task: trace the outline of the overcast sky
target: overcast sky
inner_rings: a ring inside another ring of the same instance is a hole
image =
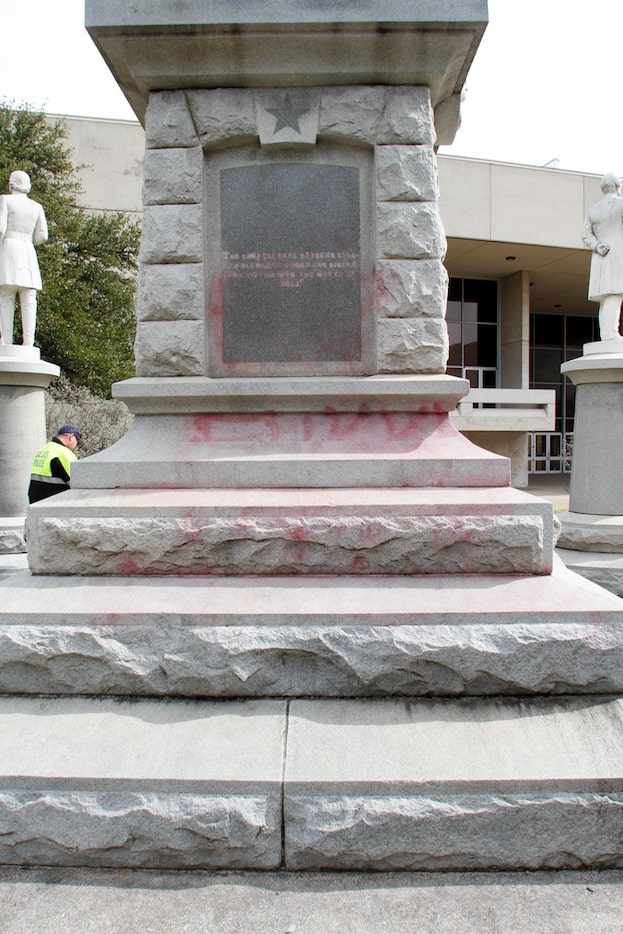
[[[558,159],[560,168],[603,174],[608,171],[623,172],[623,0],[489,0],[489,24],[467,80],[462,125],[452,147],[442,147],[441,153],[539,165]],[[13,101],[30,103],[52,113],[131,119],[135,117],[84,29],[84,0],[26,0],[24,7],[26,27],[22,44],[20,31],[4,24],[0,68],[0,95]]]

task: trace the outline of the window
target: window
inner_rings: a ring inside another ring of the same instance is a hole
[[[575,395],[575,386],[561,374],[560,367],[564,362],[582,356],[584,343],[598,340],[598,317],[546,314],[530,314],[530,389],[554,389],[556,393],[556,431],[564,436],[573,430]]]
[[[560,373],[562,362],[582,356],[584,343],[598,340],[598,317],[545,314],[530,314],[530,389],[553,389],[556,393],[556,430],[552,432],[532,433],[530,440],[529,473],[566,473],[570,471],[570,458],[568,453],[571,447],[575,404],[575,386]]]
[[[498,286],[497,281],[450,278],[446,318],[449,338],[448,374],[469,379],[471,388],[495,388],[497,384],[498,354]]]

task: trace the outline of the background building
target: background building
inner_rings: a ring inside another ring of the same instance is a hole
[[[569,470],[567,451],[573,426],[574,386],[559,373],[562,362],[581,355],[583,344],[598,339],[597,304],[587,300],[590,253],[581,246],[581,231],[586,209],[600,197],[600,177],[545,167],[541,168],[441,155],[439,159],[440,209],[448,241],[446,264],[450,277],[447,317],[450,344],[449,373],[468,378],[473,389],[453,417],[455,424],[482,446],[512,456],[514,485],[527,486],[529,473],[561,473]],[[83,188],[82,205],[93,211],[121,210],[140,216],[144,138],[142,127],[136,122],[65,116],[68,140]]]

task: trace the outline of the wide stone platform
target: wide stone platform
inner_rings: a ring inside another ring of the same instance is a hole
[[[33,577],[27,572],[14,574],[3,582],[0,612],[0,693],[226,697],[337,697],[450,695],[611,693],[623,691],[623,606],[620,599],[556,563],[553,574],[541,576],[433,575],[426,576],[177,578]]]

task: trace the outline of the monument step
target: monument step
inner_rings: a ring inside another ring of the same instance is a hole
[[[424,576],[179,578],[167,577],[37,577],[22,571],[3,580],[0,614],[0,693],[35,694],[232,697],[341,697],[455,695],[623,693],[623,600],[568,570],[557,559],[551,576],[428,575]]]
[[[75,490],[44,500],[29,512],[27,532],[30,570],[39,575],[125,575],[158,574],[190,575],[385,574],[505,573],[542,574],[552,570],[554,522],[551,504],[510,487],[446,489],[430,487],[421,489],[160,490]]]
[[[477,447],[452,425],[445,403],[427,402],[428,411],[405,411],[399,397],[400,410],[378,411],[364,396],[355,411],[334,410],[330,404],[317,411],[318,398],[312,397],[312,410],[295,411],[269,410],[272,399],[264,401],[262,411],[215,411],[136,416],[128,433],[111,447],[77,462],[72,469],[72,489],[130,489],[143,492],[155,489],[321,488],[410,487],[487,487],[510,485],[510,460]]]
[[[616,698],[577,698],[421,700],[176,701],[0,697],[0,862],[6,865],[322,870],[610,868],[623,866],[623,832],[620,817],[623,800],[623,700]]]

